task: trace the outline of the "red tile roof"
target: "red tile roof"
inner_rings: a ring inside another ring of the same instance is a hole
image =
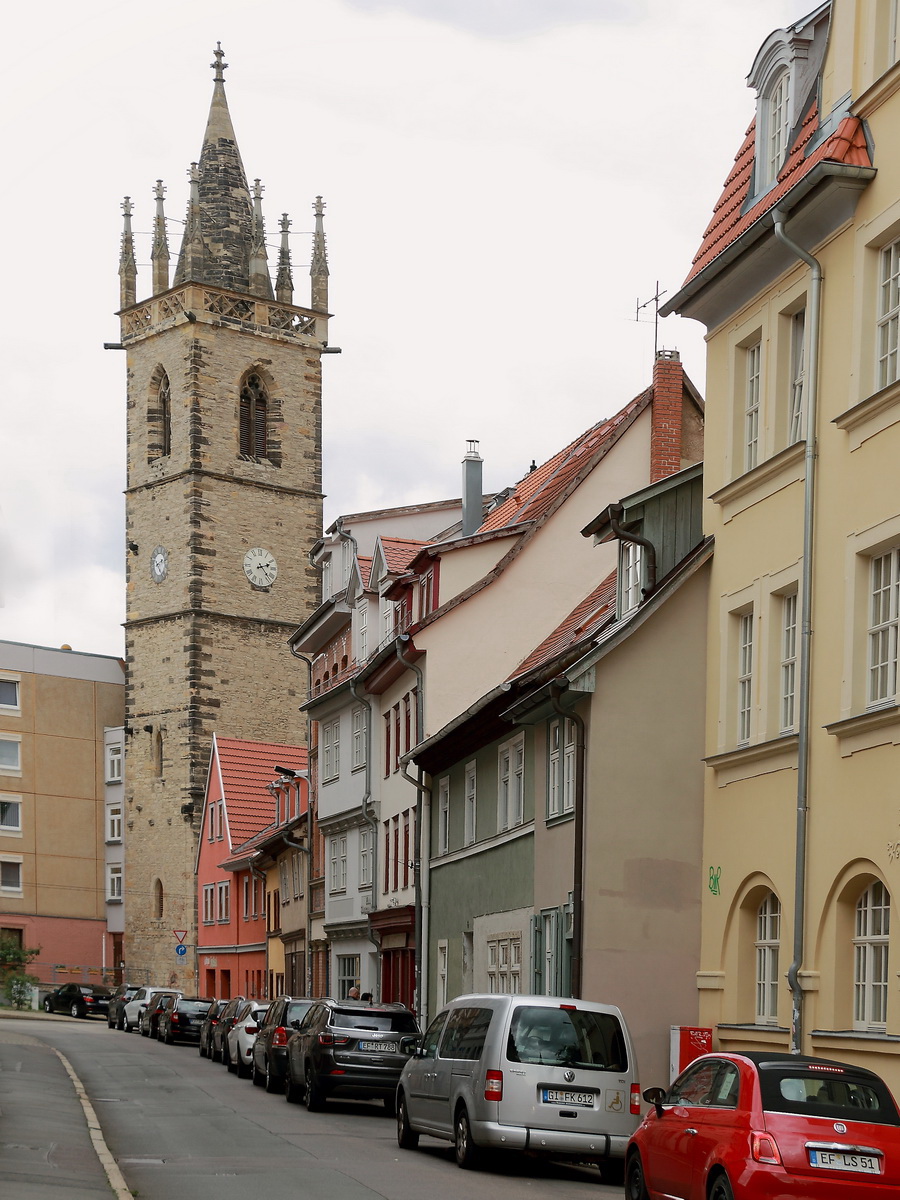
[[[265,786],[276,778],[275,765],[283,766],[296,771],[305,771],[307,766],[307,752],[305,748],[273,743],[267,743],[225,738],[216,736],[215,747],[221,777],[231,847],[236,847],[247,841],[273,822],[275,814],[273,799]]]
[[[357,555],[357,562],[360,574],[362,586],[364,590],[369,590],[370,586],[370,581],[372,561],[371,556],[365,556]]]
[[[529,473],[520,481],[512,495],[487,517],[477,532],[487,532],[528,521],[535,521],[545,514],[585,469],[594,463],[595,456],[609,444],[622,424],[644,403],[650,402],[652,385],[616,414],[597,423],[542,465]]]
[[[808,153],[809,144],[818,127],[818,104],[813,103],[805,116],[796,140],[779,174],[777,183],[760,197],[758,201],[745,211],[744,206],[749,198],[752,184],[756,135],[755,120],[750,126],[730,172],[685,282],[685,286],[763,215],[775,207],[786,194],[820,162],[829,161],[856,166],[872,167],[862,123],[859,118],[848,116],[842,120],[834,134]]]
[[[397,538],[381,537],[379,541],[388,571],[392,574],[398,574],[406,570],[418,551],[429,543],[425,541]]]
[[[551,662],[585,639],[594,636],[616,611],[617,573],[613,572],[591,592],[569,615],[516,669],[508,678],[514,679]]]

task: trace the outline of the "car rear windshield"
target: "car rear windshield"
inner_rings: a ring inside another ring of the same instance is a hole
[[[760,1081],[763,1105],[766,1111],[781,1112],[853,1121],[861,1121],[890,1125],[900,1125],[900,1115],[884,1083],[876,1076],[870,1074],[862,1075],[846,1069],[821,1067],[789,1069],[760,1065]]]
[[[335,1009],[330,1022],[335,1027],[384,1032],[391,1032],[415,1034],[419,1031],[414,1016],[410,1013],[394,1013],[374,1012],[363,1009],[341,1010]]]
[[[289,1025],[292,1021],[302,1019],[311,1006],[312,1001],[299,1001],[288,1005],[284,1017],[284,1023]]]
[[[178,1012],[194,1016],[204,1015],[208,1012],[210,1004],[209,1000],[179,1000],[176,1005]]]
[[[561,1065],[591,1070],[625,1071],[628,1066],[626,1042],[618,1018],[613,1014],[570,1008],[555,1008],[539,1006],[519,1006],[513,1013],[507,1047],[507,1058],[512,1062]]]

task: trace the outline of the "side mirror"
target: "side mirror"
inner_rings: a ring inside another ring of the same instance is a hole
[[[400,1052],[409,1055],[414,1054],[418,1047],[418,1038],[414,1035],[409,1035],[401,1038],[399,1044]]]
[[[300,1026],[300,1022],[299,1018],[295,1018],[289,1022],[289,1026],[295,1030],[299,1030]]]
[[[654,1106],[657,1116],[661,1118],[663,1114],[662,1104],[666,1094],[665,1090],[659,1087],[652,1087],[643,1091],[643,1099]]]

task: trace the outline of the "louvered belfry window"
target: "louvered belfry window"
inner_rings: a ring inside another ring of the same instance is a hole
[[[257,374],[251,374],[247,378],[241,390],[240,401],[240,452],[242,456],[258,459],[265,458],[267,454],[267,396],[264,384]]]

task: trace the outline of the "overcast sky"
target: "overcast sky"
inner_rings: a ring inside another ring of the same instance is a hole
[[[198,157],[212,90],[212,50],[222,41],[230,109],[248,178],[263,179],[269,243],[277,246],[277,217],[286,210],[293,221],[295,303],[307,304],[311,201],[323,194],[331,276],[331,342],[344,352],[324,359],[324,463],[326,523],[342,512],[457,496],[466,439],[479,439],[486,491],[502,488],[641,390],[651,377],[654,337],[651,304],[635,322],[636,303],[682,283],[754,108],[744,80],[763,37],[807,11],[789,0],[314,0],[160,0],[148,9],[109,0],[49,1],[7,14],[0,111],[6,171],[2,219],[6,286],[2,328],[5,384],[0,415],[0,638],[116,655],[124,648],[124,354],[101,349],[119,338],[117,265],[123,195],[135,200],[140,300],[148,291],[153,182],[165,181],[173,257],[180,243],[189,163]],[[660,323],[660,346],[681,351],[687,373],[704,388],[703,329],[673,316]]]

